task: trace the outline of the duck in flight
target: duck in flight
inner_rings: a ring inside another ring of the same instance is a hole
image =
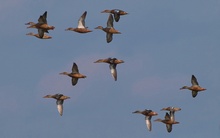
[[[92,31],[88,29],[89,28],[85,26],[85,20],[87,13],[87,11],[85,11],[79,19],[78,22],[78,27],[76,28],[72,28],[70,27],[64,30],[69,31],[74,31],[80,33],[85,33],[92,32]]]
[[[108,63],[109,65],[110,70],[113,77],[116,82],[117,80],[117,72],[116,68],[117,64],[120,64],[125,62],[122,60],[120,60],[116,58],[108,58],[106,59],[100,59],[94,62],[95,63]]]
[[[192,97],[195,98],[197,96],[198,92],[206,90],[206,88],[200,87],[198,82],[195,76],[193,75],[192,74],[191,80],[192,86],[184,86],[181,88],[180,89],[180,90],[185,89],[191,90],[192,92]]]
[[[71,73],[65,72],[60,73],[60,75],[66,75],[72,78],[72,84],[74,87],[77,83],[79,78],[86,78],[86,76],[82,74],[79,73],[79,71],[78,67],[76,63],[73,63],[72,70],[72,72]]]
[[[159,115],[157,113],[151,110],[144,109],[146,110],[142,111],[139,111],[139,110],[132,112],[135,113],[141,114],[145,116],[145,119],[146,125],[149,131],[153,130],[152,129],[152,125],[151,120],[152,116],[154,116]]]
[[[111,10],[105,10],[100,13],[110,13],[114,15],[114,18],[116,22],[118,22],[120,18],[121,15],[125,15],[128,14],[128,13],[122,10],[118,9],[115,9]]]
[[[62,94],[57,94],[53,95],[47,95],[42,98],[52,98],[56,99],[57,108],[60,115],[61,117],[63,114],[63,106],[64,100],[69,99],[71,98],[67,96],[65,96]]]
[[[104,31],[105,33],[106,31],[106,39],[107,43],[110,43],[113,39],[113,34],[121,34],[121,32],[120,32],[113,27],[113,18],[111,14],[109,14],[109,17],[107,21],[107,26],[108,27],[104,28],[101,26],[96,27],[95,29],[100,29]]]
[[[52,37],[47,35],[45,32],[42,38],[38,35],[40,34],[35,34],[32,32],[29,33],[28,33],[25,35],[34,36],[40,39],[51,39]]]

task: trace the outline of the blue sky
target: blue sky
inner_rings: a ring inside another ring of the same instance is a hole
[[[0,5],[1,41],[0,60],[1,64],[0,79],[0,88],[2,95],[0,99],[1,136],[9,138],[46,138],[51,137],[104,138],[149,138],[168,137],[175,138],[220,137],[220,95],[219,90],[220,74],[219,53],[220,49],[219,28],[220,1],[214,0],[187,0],[183,1],[169,0],[145,0],[133,1],[121,0],[117,2],[107,0],[103,1],[68,0],[64,2],[56,0],[39,1],[19,0],[3,0]],[[165,125],[161,123],[153,122],[152,132],[147,131],[144,120],[144,116],[131,113],[136,110],[151,109],[159,113],[151,119],[164,118],[165,113],[159,109],[172,106],[183,108],[180,112],[176,113],[176,120],[181,123],[174,126],[172,133],[167,133]],[[109,14],[99,13],[105,9],[114,9],[116,8],[124,10],[130,14],[121,17],[120,21],[114,24],[115,29],[119,30],[122,34],[114,35],[113,41],[107,45],[104,31],[93,29],[100,25],[105,26]],[[24,35],[29,32],[37,33],[37,29],[27,29],[24,23],[37,20],[45,11],[49,11],[47,18],[49,24],[57,27],[48,34],[54,38],[50,40],[43,40]],[[118,81],[114,82],[107,64],[98,64],[92,63],[99,58],[115,57],[126,62],[117,66],[118,74]],[[80,79],[75,87],[71,86],[70,77],[59,75],[60,72],[66,71],[71,72],[72,62],[76,62],[81,73],[87,75],[87,79]],[[185,85],[191,85],[190,81],[192,73],[196,76],[200,85],[208,89],[198,94],[196,98],[192,98],[190,91],[186,90],[179,91],[179,88]],[[64,102],[64,112],[62,117],[59,116],[56,106],[55,100],[42,98],[46,94],[62,93],[72,98]],[[93,32],[86,34],[80,34],[64,30],[69,27],[76,27],[78,19],[87,10],[86,24]]]

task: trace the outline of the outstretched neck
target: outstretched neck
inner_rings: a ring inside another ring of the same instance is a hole
[[[185,89],[189,89],[191,87],[186,86],[182,86],[184,87],[180,88],[180,90]]]
[[[159,122],[162,122],[164,120],[160,119],[157,119],[153,121]]]
[[[60,75],[69,75],[69,73],[67,72],[64,72],[60,73]]]
[[[133,113],[137,113],[142,114],[142,112],[138,110],[133,112]]]
[[[70,28],[72,27],[65,29],[65,31],[74,31],[76,29],[74,28]]]

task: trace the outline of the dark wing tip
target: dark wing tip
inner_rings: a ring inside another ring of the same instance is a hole
[[[85,11],[82,15],[83,18],[85,18],[87,14],[87,11]]]
[[[194,91],[192,91],[192,97],[195,98],[197,96],[198,92]]]
[[[47,17],[47,11],[45,11],[43,15],[43,16]]]

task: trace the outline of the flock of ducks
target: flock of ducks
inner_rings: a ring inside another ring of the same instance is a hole
[[[169,132],[169,134],[172,130],[172,125],[177,124],[179,124],[179,122],[175,121],[175,115],[174,115],[176,111],[180,111],[182,109],[178,107],[165,107],[167,108],[162,108],[161,111],[168,111],[170,112],[166,112],[164,119],[157,119],[153,121],[157,122],[161,122],[165,124],[166,124],[167,132]],[[191,80],[192,86],[184,86],[179,90],[186,89],[191,90],[192,92],[192,97],[195,98],[199,92],[206,90],[206,89],[200,86],[195,76],[193,74]],[[135,113],[143,114],[145,117],[146,124],[149,131],[153,130],[152,129],[152,125],[151,120],[152,116],[154,116],[158,115],[158,113],[151,110],[146,109],[142,111],[139,111],[139,110],[132,112]]]
[[[94,29],[100,29],[106,32],[106,39],[107,43],[109,43],[111,42],[113,38],[113,34],[121,34],[118,30],[114,29],[113,24],[114,21],[118,22],[120,18],[121,15],[125,15],[128,14],[128,13],[122,10],[116,9],[112,9],[114,10],[105,10],[100,13],[110,13],[107,22],[107,27],[103,28],[105,27],[99,26]],[[30,22],[29,22],[24,25],[30,25],[26,28],[34,28],[38,29],[38,33],[36,34],[35,34],[31,32],[26,34],[27,35],[34,36],[41,39],[51,39],[52,37],[47,35],[46,33],[49,33],[48,30],[53,30],[56,28],[53,26],[48,25],[47,20],[47,10],[45,13],[38,18],[38,23]],[[87,13],[87,11],[85,11],[81,16],[78,21],[78,26],[75,28],[70,27],[64,30],[67,31],[74,31],[78,33],[86,33],[93,32],[86,27],[85,24],[85,20]],[[114,15],[114,20],[112,19]]]
[[[170,112],[168,113],[167,111],[163,120],[161,119],[157,119],[153,121],[157,122],[161,122],[165,124],[166,124],[167,131],[170,133],[172,130],[172,125],[175,124],[179,124],[179,122],[175,121],[175,117],[174,114],[176,111],[180,111],[181,109],[182,108],[174,107],[168,107],[160,109],[162,110],[166,110]],[[152,125],[151,120],[152,116],[154,116],[158,115],[158,113],[151,110],[149,110],[145,109],[144,111],[140,111],[138,110],[132,113],[136,113],[143,114],[145,117],[146,124],[149,131],[153,130],[152,129]]]
[[[106,38],[107,44],[111,42],[113,38],[113,34],[120,34],[119,30],[114,29],[113,25],[114,19],[117,23],[119,20],[121,15],[125,15],[129,13],[122,10],[116,9],[112,9],[114,10],[105,10],[100,13],[109,13],[109,16],[107,22],[107,27],[104,28],[101,26],[96,27],[95,29],[99,29],[103,30],[106,34]],[[53,26],[48,25],[47,20],[47,10],[46,12],[38,18],[38,22],[37,23],[31,22],[26,23],[25,25],[30,25],[26,28],[36,28],[38,31],[37,35],[31,32],[26,34],[27,35],[34,36],[40,39],[51,39],[52,37],[47,35],[47,34],[49,30],[53,30],[56,28]],[[170,111],[165,113],[165,115],[164,119],[157,119],[153,121],[157,122],[161,122],[165,124],[166,124],[167,131],[170,133],[172,130],[172,125],[177,124],[179,124],[179,122],[175,121],[175,112],[181,110],[181,108],[175,107],[168,107],[160,109],[163,111]],[[108,58],[106,59],[100,59],[94,62],[95,63],[108,63],[112,75],[115,81],[117,81],[117,72],[116,68],[117,64],[120,64],[125,62],[116,58]],[[62,75],[66,75],[70,77],[71,77],[71,81],[73,86],[75,86],[80,78],[86,78],[86,76],[80,73],[78,67],[76,63],[73,63],[72,70],[73,71],[69,73],[67,72],[63,72],[59,74]],[[85,25],[85,19],[87,14],[86,10],[79,19],[78,22],[78,26],[75,28],[70,27],[64,30],[69,31],[73,31],[79,33],[86,33],[93,32],[87,28]],[[69,99],[71,98],[62,94],[55,94],[53,95],[47,95],[42,98],[52,98],[56,99],[57,108],[60,115],[61,117],[63,114],[63,106],[64,100]],[[186,89],[191,90],[192,92],[192,97],[194,98],[197,96],[198,92],[206,90],[205,88],[200,87],[198,82],[195,76],[193,74],[191,80],[192,86],[184,86],[179,90]],[[146,125],[149,131],[153,130],[152,129],[152,125],[151,120],[152,116],[156,116],[159,114],[158,113],[148,109],[146,109],[142,111],[137,110],[132,113],[136,113],[141,114],[145,116]]]
[[[34,28],[38,30],[38,33],[36,34],[32,32],[25,34],[30,36],[34,36],[40,39],[51,39],[52,37],[47,35],[48,32],[49,34],[49,30],[53,30],[56,28],[55,27],[48,24],[47,21],[47,11],[45,11],[43,15],[40,15],[40,16],[37,23],[33,22],[29,22],[24,24],[26,25],[30,25],[26,28]],[[112,9],[114,10],[105,10],[100,13],[109,13],[109,15],[107,23],[107,27],[104,28],[101,26],[96,27],[95,29],[100,29],[106,32],[106,39],[107,43],[111,42],[113,34],[120,34],[120,32],[114,29],[113,25],[114,19],[117,23],[119,20],[121,15],[125,15],[129,13],[122,10],[116,9]],[[115,81],[117,80],[117,72],[116,68],[117,64],[124,63],[124,61],[116,58],[109,58],[105,59],[100,59],[94,62],[95,63],[108,63],[112,75]],[[81,16],[78,21],[78,26],[75,28],[70,27],[64,30],[67,31],[73,31],[79,33],[86,33],[93,32],[87,28],[85,24],[85,19],[87,14],[86,10]],[[74,86],[78,83],[78,79],[82,78],[86,78],[86,76],[80,73],[78,67],[76,63],[73,63],[72,70],[73,71],[69,73],[67,72],[63,72],[59,74],[62,75],[66,75],[70,77],[71,77],[71,81],[73,86]],[[62,94],[56,94],[54,95],[47,95],[43,97],[46,98],[52,98],[56,99],[57,106],[59,114],[62,116],[63,112],[63,106],[64,100],[69,99],[71,98]]]

